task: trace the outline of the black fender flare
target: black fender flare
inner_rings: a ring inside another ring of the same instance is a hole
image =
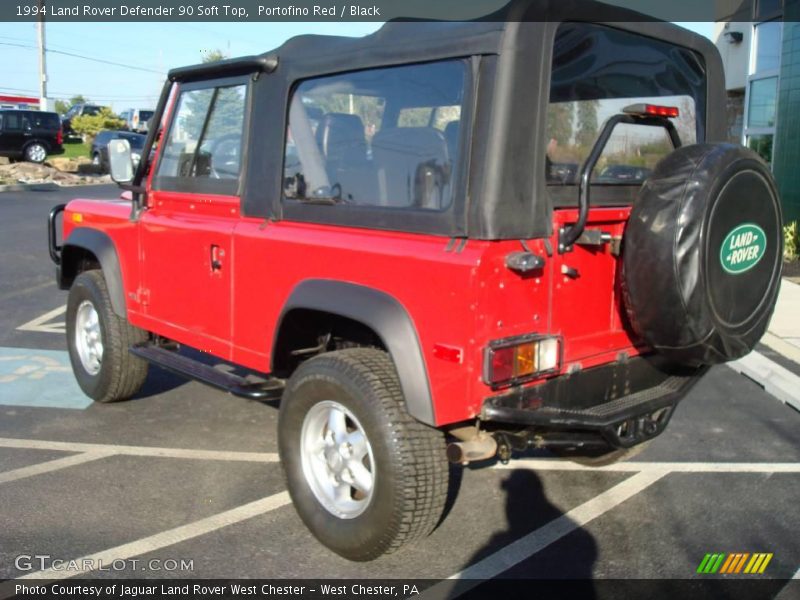
[[[90,228],[80,227],[73,230],[63,244],[61,263],[58,275],[58,281],[60,289],[67,289],[76,275],[76,266],[69,256],[77,249],[81,249],[91,252],[97,259],[100,264],[109,292],[113,310],[118,316],[126,318],[127,314],[121,268],[117,252],[114,243],[106,233]]]
[[[274,335],[272,347],[273,361],[284,317],[293,309],[306,309],[326,312],[355,320],[369,327],[378,335],[394,361],[409,414],[421,422],[435,427],[435,416],[424,357],[414,324],[406,310],[396,299],[384,292],[365,286],[333,280],[312,279],[303,281],[293,289],[283,308]]]

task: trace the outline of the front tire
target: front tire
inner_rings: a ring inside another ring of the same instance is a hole
[[[131,345],[147,341],[148,333],[130,325],[127,320],[114,313],[106,283],[101,270],[88,270],[77,276],[69,292],[66,319],[67,341],[70,359],[77,382],[86,395],[98,402],[104,403],[127,399],[137,393],[146,380],[149,363],[130,354],[128,349]]]
[[[396,370],[388,354],[374,349],[354,348],[323,354],[302,364],[290,378],[281,403],[279,427],[279,449],[289,491],[299,516],[317,539],[336,553],[350,560],[367,561],[395,551],[406,543],[429,534],[434,528],[444,509],[449,474],[443,433],[415,420],[407,413]]]

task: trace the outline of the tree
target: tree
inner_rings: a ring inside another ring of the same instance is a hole
[[[592,145],[597,137],[598,125],[597,115],[599,102],[596,100],[590,100],[577,103],[577,131],[575,137],[576,144],[579,146],[588,146]]]
[[[237,86],[233,88],[220,88],[214,107],[211,126],[212,130],[206,132],[206,139],[212,139],[226,134],[237,133],[241,135],[244,105],[242,97],[242,88]],[[213,95],[213,89],[201,89],[186,93],[183,97],[181,109],[181,126],[190,136],[195,137],[199,136],[206,118]],[[205,51],[202,60],[204,64],[223,60],[228,57],[219,49]]]
[[[64,115],[73,105],[78,104],[84,104],[89,103],[88,99],[82,95],[78,95],[74,96],[67,101],[63,100],[56,100],[55,105],[55,109],[58,114]]]
[[[119,129],[126,125],[124,121],[113,114],[109,108],[103,107],[97,115],[82,115],[74,117],[71,121],[71,127],[76,133],[90,137],[95,137],[100,130],[111,129]]]
[[[215,49],[209,50],[202,51],[202,63],[208,63],[220,61],[225,59],[229,57],[221,50],[219,49]]]
[[[555,139],[559,146],[565,146],[569,144],[572,138],[573,132],[574,108],[574,103],[570,102],[562,102],[560,103],[551,103],[548,108],[547,115],[547,134],[549,139]]]

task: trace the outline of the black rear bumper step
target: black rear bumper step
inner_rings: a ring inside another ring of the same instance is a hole
[[[192,358],[177,353],[154,344],[133,345],[129,350],[132,354],[160,367],[184,377],[198,381],[230,393],[235,396],[256,400],[265,400],[280,399],[285,385],[284,380],[276,379],[271,379],[265,382],[252,382],[245,378],[235,374],[222,371]]]
[[[613,400],[609,402],[583,409],[571,409],[545,406],[535,409],[523,409],[500,406],[484,405],[483,420],[501,421],[570,429],[575,428],[600,428],[610,426],[637,415],[651,412],[675,403],[685,384],[684,378],[672,377],[655,387]]]
[[[571,382],[568,376],[561,381],[553,380],[537,387],[522,388],[510,393],[487,398],[482,407],[481,420],[501,424],[525,425],[538,431],[593,432],[599,434],[610,444],[616,447],[629,447],[656,436],[664,430],[677,404],[707,369],[669,375],[665,373],[644,375],[644,370],[649,366],[633,364],[627,373],[621,374],[616,366],[601,367],[586,373],[590,380],[582,382],[577,378]],[[602,396],[615,387],[629,392],[593,404],[586,401],[593,397]],[[583,405],[569,404],[570,396],[581,396]],[[584,385],[591,382],[594,386]],[[640,376],[634,376],[638,370]]]

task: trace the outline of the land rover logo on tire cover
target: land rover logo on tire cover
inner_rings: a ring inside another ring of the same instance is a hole
[[[755,266],[765,254],[766,242],[766,235],[762,228],[752,223],[746,223],[738,226],[728,233],[722,244],[720,252],[720,261],[725,271],[731,274],[739,274],[747,271]]]

